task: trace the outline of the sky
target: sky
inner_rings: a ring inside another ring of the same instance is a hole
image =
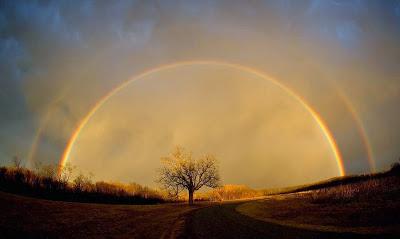
[[[0,164],[7,165],[16,154],[30,168],[35,162],[59,163],[67,145],[76,129],[98,101],[121,84],[148,70],[173,63],[210,61],[214,64],[183,64],[170,69],[161,69],[132,82],[105,101],[82,128],[71,150],[68,160],[84,172],[92,172],[97,180],[133,181],[153,187],[161,157],[167,155],[175,145],[181,145],[199,156],[211,152],[219,159],[221,175],[224,183],[246,184],[256,188],[287,186],[309,182],[339,175],[338,166],[325,132],[321,129],[304,103],[317,113],[330,131],[342,156],[346,175],[385,170],[400,157],[400,46],[400,1],[341,1],[337,0],[291,1],[84,1],[0,1]],[[234,64],[253,69],[280,83],[275,83],[251,72],[222,63]]]

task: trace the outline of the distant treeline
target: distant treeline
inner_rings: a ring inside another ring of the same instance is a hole
[[[125,184],[120,183],[92,182],[91,177],[80,174],[70,182],[70,177],[73,169],[69,166],[60,174],[57,173],[56,167],[48,165],[33,171],[17,165],[13,167],[0,167],[0,190],[7,192],[29,196],[53,200],[115,204],[156,204],[166,202],[161,193],[135,183]]]
[[[203,201],[226,201],[230,200],[249,199],[263,196],[263,192],[262,191],[253,189],[245,185],[237,185],[227,184],[229,185],[224,185],[207,192],[202,193],[198,193],[195,198],[196,200]]]
[[[98,182],[92,182],[90,175],[79,174],[72,179],[72,175],[75,168],[68,164],[63,168],[61,173],[57,173],[58,165],[36,165],[34,170],[28,169],[21,167],[17,159],[12,167],[0,167],[0,190],[11,193],[53,200],[82,202],[116,204],[154,204],[173,201],[178,202],[186,201],[188,196],[184,193],[180,194],[178,198],[171,197],[167,192],[159,191],[133,183],[126,184],[115,182],[111,183],[102,181]],[[243,185],[224,185],[206,192],[197,193],[195,196],[195,201],[221,201],[254,198],[264,195],[262,191],[255,190]]]

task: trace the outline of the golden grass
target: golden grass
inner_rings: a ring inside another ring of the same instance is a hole
[[[209,192],[197,193],[195,196],[196,200],[203,201],[227,201],[236,200],[251,199],[261,197],[265,194],[261,191],[253,189],[245,185],[240,185],[228,184],[208,191]]]
[[[310,200],[315,203],[342,203],[367,200],[373,201],[378,199],[381,200],[392,200],[397,199],[400,194],[400,178],[395,176],[380,178],[373,178],[363,181],[355,183],[342,185],[314,190],[301,194],[302,198]]]
[[[387,174],[379,177],[367,177],[360,181],[320,189],[288,194],[271,196],[267,197],[267,199],[243,204],[236,209],[241,213],[264,221],[290,226],[316,230],[343,232],[370,233],[379,233],[400,234],[400,188],[400,176]]]

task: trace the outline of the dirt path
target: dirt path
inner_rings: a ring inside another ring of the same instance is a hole
[[[347,238],[356,239],[379,238],[396,238],[395,236],[381,235],[364,235],[349,233],[339,233],[321,232],[292,228],[264,222],[252,218],[239,213],[234,209],[242,203],[234,203],[230,204],[222,204],[210,207],[198,209],[189,214],[185,223],[185,228],[179,238],[187,238],[200,239],[205,238],[209,239],[216,238],[251,238],[290,239],[327,238],[338,239]]]

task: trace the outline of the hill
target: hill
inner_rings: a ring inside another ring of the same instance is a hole
[[[399,169],[396,165],[388,172],[366,175],[350,176],[328,180],[314,184],[308,185],[282,190],[282,194],[267,197],[266,199],[241,205],[236,209],[241,213],[257,219],[282,225],[312,230],[339,232],[345,232],[381,234],[384,233],[400,235],[400,178]]]
[[[265,195],[269,195],[286,194],[291,193],[302,192],[312,190],[324,189],[332,187],[353,184],[360,182],[367,181],[365,180],[381,179],[400,174],[400,163],[395,163],[389,171],[383,172],[367,174],[357,175],[350,175],[332,178],[325,180],[319,182],[301,185],[295,185],[297,186],[279,188],[269,189],[262,190]]]

